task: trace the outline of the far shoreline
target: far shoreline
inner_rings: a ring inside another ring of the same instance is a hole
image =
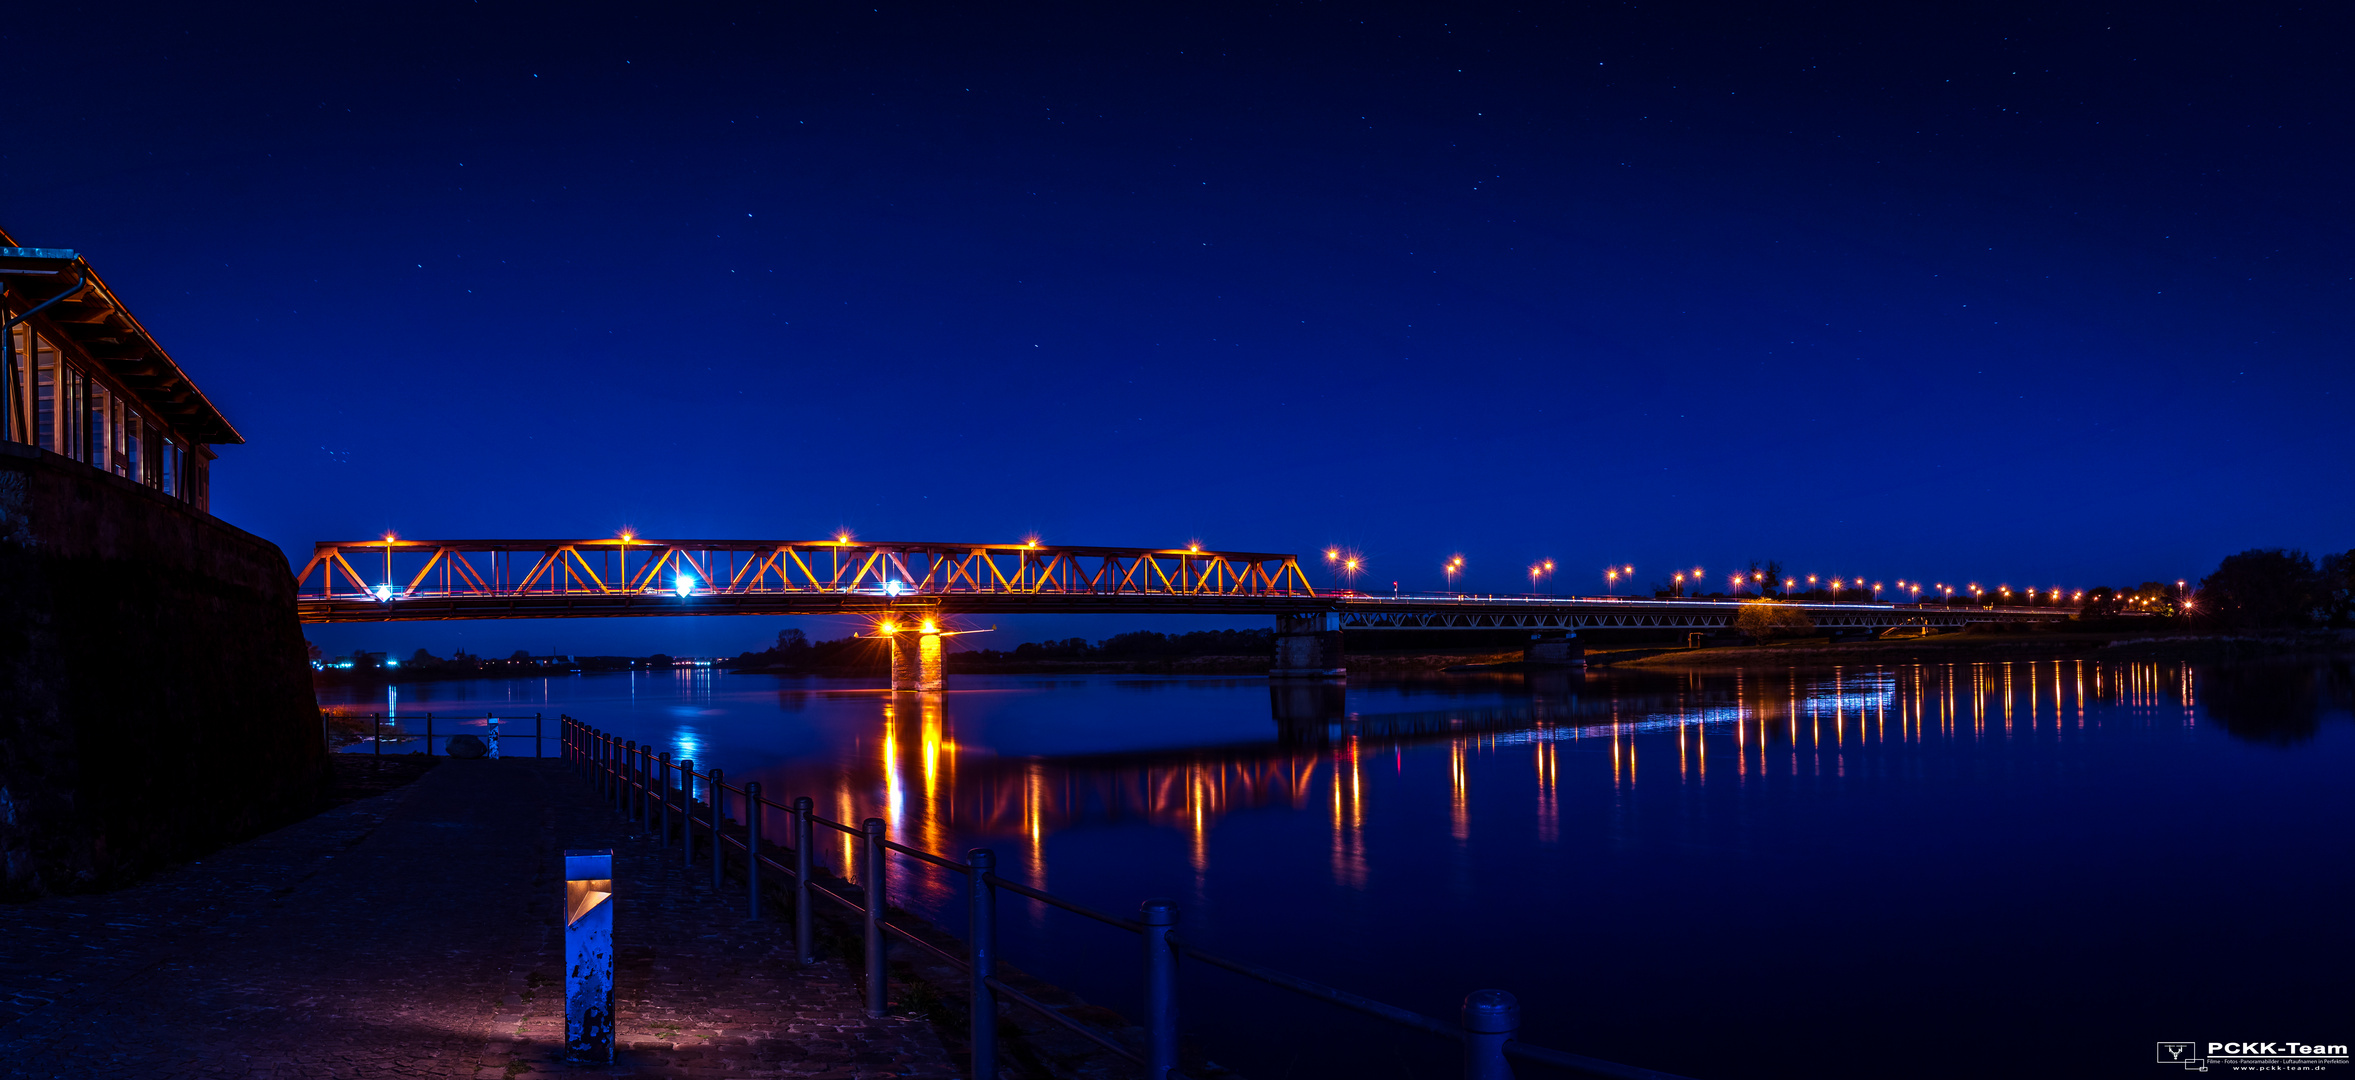
[[[1590,645],[1583,666],[1659,672],[1762,666],[1824,666],[2066,659],[2220,662],[2261,659],[2355,657],[2355,631],[2326,630],[2200,634],[2109,630],[2030,632],[1955,632],[1915,638],[1836,640],[1817,634],[1784,641],[1699,646],[1636,642]],[[960,665],[952,655],[948,672],[955,676],[1030,675],[1265,676],[1273,659],[1251,656],[1206,656],[1134,661],[1046,660]],[[1521,674],[1576,669],[1530,666],[1520,662],[1520,652],[1487,646],[1445,650],[1427,649],[1344,653],[1344,667],[1354,675]],[[623,673],[628,669],[417,673],[323,671],[314,674],[314,687],[325,689],[459,681],[533,679]],[[877,679],[889,676],[884,664],[803,667],[723,662],[705,669],[730,673],[845,679]],[[636,670],[647,675],[693,669],[681,667]]]

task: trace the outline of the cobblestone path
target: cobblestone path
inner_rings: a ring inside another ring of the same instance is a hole
[[[683,873],[676,855],[638,837],[557,761],[449,761],[393,793],[340,807],[121,892],[0,907],[0,1076],[177,1078],[508,1077],[554,1074],[678,1077],[953,1078],[961,1073],[924,1022],[862,1018],[857,973],[836,962],[795,966],[788,925],[749,922],[710,891],[706,867]],[[616,850],[619,1059],[612,1067],[562,1064],[561,850],[606,847]]]

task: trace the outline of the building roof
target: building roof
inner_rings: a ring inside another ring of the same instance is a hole
[[[14,238],[0,230],[0,276],[18,313],[61,294],[71,294],[30,318],[44,338],[101,371],[137,398],[143,411],[158,417],[193,443],[236,444],[245,440],[80,255],[70,249],[20,248]]]

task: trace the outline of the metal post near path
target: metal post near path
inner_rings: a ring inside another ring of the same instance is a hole
[[[1143,925],[1145,993],[1145,1014],[1143,1022],[1147,1038],[1145,1072],[1150,1080],[1163,1080],[1177,1067],[1176,954],[1168,936],[1178,920],[1177,906],[1173,900],[1154,898],[1140,904],[1140,921]]]
[[[864,894],[863,910],[865,939],[866,1015],[871,1019],[882,1019],[888,1015],[886,953],[882,920],[886,905],[884,832],[887,824],[881,819],[870,817],[861,822],[866,845],[860,883]]]
[[[968,956],[970,1013],[969,1037],[972,1080],[996,1080],[997,1049],[996,1044],[997,1007],[995,989],[990,984],[994,978],[995,950],[995,890],[988,880],[994,869],[994,851],[977,847],[969,851],[967,861],[970,868]]]
[[[744,786],[746,813],[746,862],[748,894],[748,920],[762,919],[759,864],[761,809],[761,784],[754,780]]]

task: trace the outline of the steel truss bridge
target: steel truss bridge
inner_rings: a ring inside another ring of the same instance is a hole
[[[1736,601],[1460,594],[1381,596],[1311,586],[1295,555],[1211,550],[869,541],[847,538],[807,541],[661,540],[629,537],[582,540],[365,540],[320,542],[297,577],[299,615],[305,623],[699,615],[958,615],[1062,613],[1314,616],[1335,630],[1525,630],[1537,633],[1614,628],[1710,630],[1730,628],[1742,604]],[[1875,630],[1909,626],[1946,630],[1974,622],[2060,619],[2069,613],[2057,608],[1956,608],[1878,603],[1796,604],[1821,628]]]

